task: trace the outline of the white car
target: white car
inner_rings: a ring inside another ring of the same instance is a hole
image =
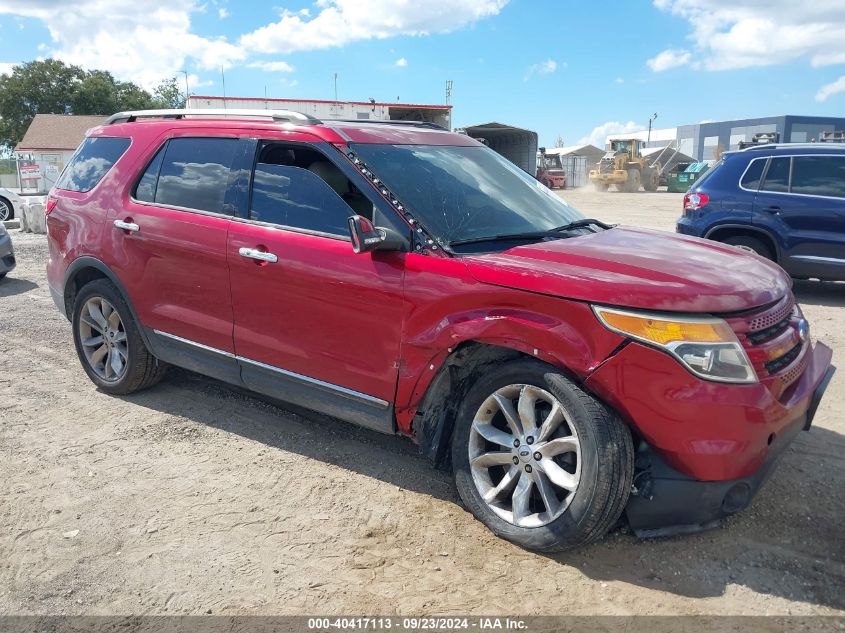
[[[19,195],[5,188],[0,188],[0,221],[10,220],[16,217],[19,217],[22,210],[23,200]]]

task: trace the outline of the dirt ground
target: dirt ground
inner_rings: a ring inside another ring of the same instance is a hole
[[[460,506],[449,475],[432,470],[410,441],[378,435],[326,418],[306,417],[238,392],[216,381],[177,369],[158,387],[129,397],[111,397],[96,391],[81,369],[72,346],[70,327],[51,302],[45,276],[46,238],[12,231],[19,266],[0,287],[0,614],[701,614],[845,614],[845,467],[845,370],[834,377],[811,432],[799,436],[751,507],[716,530],[691,536],[643,542],[621,531],[582,551],[556,556],[537,556],[496,538]],[[575,192],[564,194],[578,209],[606,220],[671,230],[681,204],[680,195]],[[836,362],[845,359],[845,285],[804,282],[795,286],[816,338],[834,348]]]

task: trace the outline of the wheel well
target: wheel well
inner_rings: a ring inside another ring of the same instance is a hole
[[[72,310],[76,296],[81,289],[87,284],[97,279],[108,279],[108,277],[101,271],[93,267],[84,267],[79,270],[66,282],[64,290],[64,303],[66,315],[68,319],[72,319]]]
[[[420,452],[433,462],[436,467],[446,469],[450,468],[450,455],[449,446],[457,413],[464,396],[472,385],[476,377],[488,367],[521,358],[535,358],[518,350],[472,341],[461,343],[446,359],[429,386],[413,421],[413,426],[420,448]],[[555,371],[564,371],[555,366]]]
[[[759,239],[769,247],[776,261],[778,260],[778,249],[776,244],[772,237],[766,233],[761,231],[740,227],[725,227],[715,229],[707,234],[707,239],[722,242],[727,239],[732,237],[745,236]]]

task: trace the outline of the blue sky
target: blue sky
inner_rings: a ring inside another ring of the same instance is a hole
[[[193,94],[222,94],[220,66],[225,66],[226,95],[300,98],[333,99],[333,73],[338,73],[339,99],[443,103],[446,79],[453,80],[453,125],[462,126],[494,120],[538,130],[542,144],[551,146],[561,136],[567,145],[645,124],[656,111],[658,128],[709,120],[789,114],[845,115],[845,1],[815,0],[810,6],[785,0],[608,0],[602,3],[556,0],[334,0],[265,2],[209,0],[0,0],[0,72],[17,62],[52,56],[90,68],[102,68],[148,87],[184,68],[189,73]]]

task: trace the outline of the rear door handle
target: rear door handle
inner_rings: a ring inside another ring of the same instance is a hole
[[[241,247],[239,250],[239,255],[243,257],[249,258],[265,262],[275,263],[278,261],[278,257],[272,253],[251,248]]]
[[[781,207],[777,206],[768,206],[770,207],[766,207],[766,211],[771,213],[775,215],[779,215],[782,211]]]
[[[137,232],[140,228],[138,224],[130,222],[126,222],[119,220],[114,220],[113,225],[117,228],[130,232]]]

